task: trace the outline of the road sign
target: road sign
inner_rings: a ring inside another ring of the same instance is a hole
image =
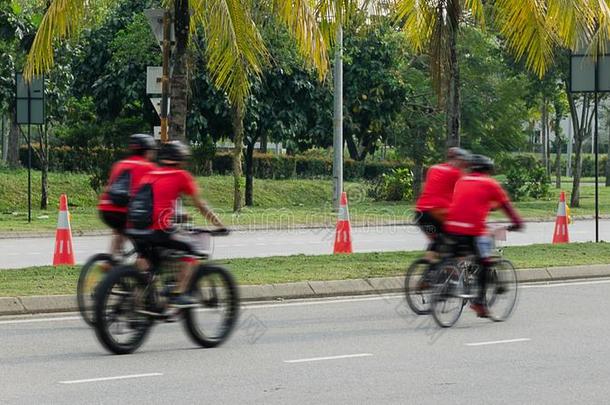
[[[157,140],[161,140],[161,127],[159,126],[154,126],[154,139]]]
[[[16,118],[17,124],[37,124],[41,125],[45,123],[44,110],[44,83],[42,77],[33,78],[29,85],[24,79],[22,74],[17,74],[16,77],[16,111]]]
[[[148,20],[150,26],[157,41],[162,48],[163,38],[163,21],[164,9],[145,9],[144,13]],[[170,42],[172,47],[176,46],[175,45],[175,34],[174,25],[172,22],[170,30]]]
[[[162,76],[163,70],[161,66],[148,66],[147,69],[146,86],[146,90],[147,94],[151,95],[155,95],[162,94]]]
[[[151,103],[152,103],[155,110],[160,117],[161,117],[161,97],[150,97]],[[170,109],[170,99],[168,99],[168,112]]]

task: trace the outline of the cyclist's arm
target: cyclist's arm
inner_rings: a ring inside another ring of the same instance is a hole
[[[523,220],[520,216],[516,211],[510,201],[506,201],[499,206],[505,213],[512,222],[511,230],[519,230],[523,228],[524,224]]]
[[[219,228],[226,228],[217,215],[213,211],[209,206],[205,200],[200,196],[199,190],[195,190],[197,191],[191,196],[193,200],[195,206],[199,211],[206,219],[208,221]]]

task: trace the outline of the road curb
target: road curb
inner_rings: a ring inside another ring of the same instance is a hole
[[[315,298],[378,294],[403,292],[404,277],[377,278],[325,281],[316,281],[274,284],[240,286],[240,297],[243,302],[254,301],[265,301],[307,298]],[[0,297],[0,316],[7,315],[34,314],[60,312],[72,312],[77,310],[76,296],[71,295],[52,296]],[[595,265],[523,269],[517,271],[519,282],[545,282],[591,278],[610,277],[610,264]]]

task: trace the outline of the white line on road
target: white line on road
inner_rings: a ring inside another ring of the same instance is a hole
[[[66,381],[60,381],[59,384],[75,384],[96,382],[127,379],[142,378],[146,377],[161,376],[164,374],[160,373],[148,373],[146,374],[139,374],[119,376],[107,377],[96,378],[76,380]]]
[[[499,344],[512,343],[529,341],[532,339],[528,338],[519,338],[515,339],[504,340],[492,341],[482,342],[472,343],[468,343],[464,345],[468,346],[482,346]]]
[[[334,356],[322,357],[310,358],[290,360],[285,360],[284,363],[299,363],[310,362],[321,361],[341,359],[353,358],[364,357],[369,357],[374,355],[370,353],[360,353],[358,354],[340,355]]]

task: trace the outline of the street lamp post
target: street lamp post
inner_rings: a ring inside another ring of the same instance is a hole
[[[343,189],[343,62],[342,58],[343,48],[343,29],[340,21],[338,22],[336,36],[335,64],[334,69],[334,122],[333,141],[334,151],[333,170],[334,190],[333,201],[334,209],[338,212],[341,196]]]

